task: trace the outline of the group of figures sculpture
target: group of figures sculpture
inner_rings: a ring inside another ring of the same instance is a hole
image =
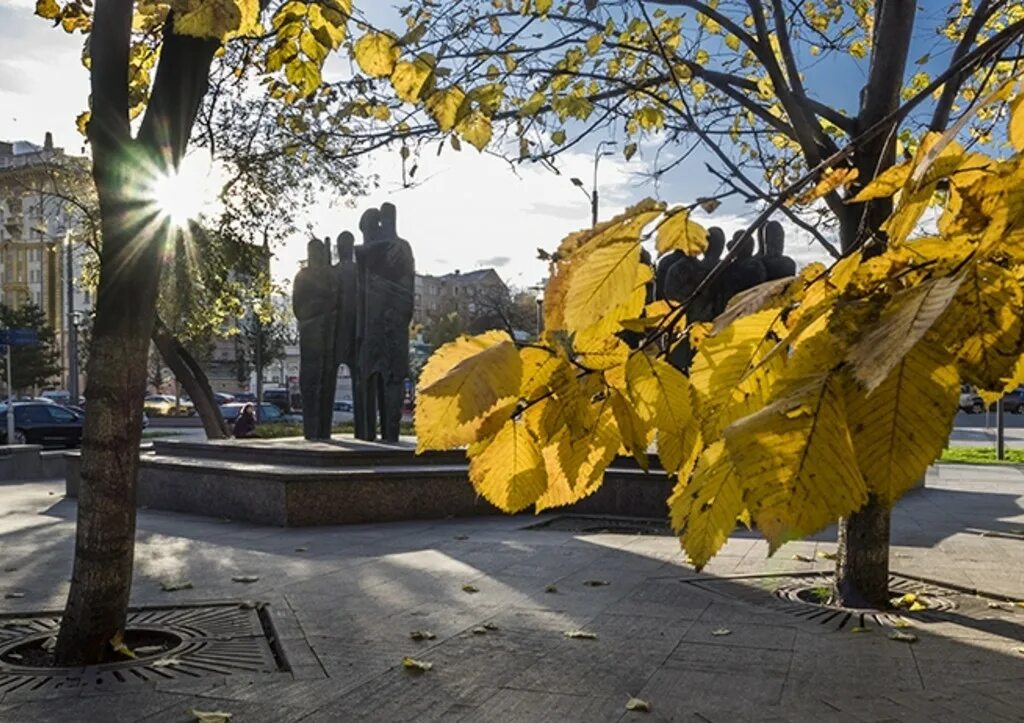
[[[727,245],[724,231],[718,227],[708,228],[708,245],[702,257],[691,256],[675,250],[661,258],[657,264],[655,276],[655,294],[656,298],[679,302],[686,301],[697,292],[687,311],[687,322],[708,322],[721,314],[734,296],[767,281],[796,275],[796,265],[793,259],[785,255],[785,236],[782,224],[772,220],[762,228],[759,235],[759,248],[755,254],[755,239],[739,230]],[[670,354],[670,361],[682,370],[688,369],[694,352],[687,344],[681,344]],[[727,266],[713,279],[701,288],[702,282],[720,262],[726,249],[731,253]]]
[[[335,263],[331,259],[330,240],[311,239],[307,247],[307,264],[296,275],[293,290],[293,309],[298,322],[300,353],[299,381],[302,400],[304,436],[309,440],[330,439],[338,371],[341,364],[348,366],[352,381],[352,402],[356,439],[375,440],[379,426],[381,440],[398,442],[406,379],[409,375],[408,334],[413,315],[415,267],[411,245],[397,235],[396,206],[386,202],[378,209],[370,209],[362,215],[359,227],[364,242],[357,247],[353,234],[345,230],[337,238]]]

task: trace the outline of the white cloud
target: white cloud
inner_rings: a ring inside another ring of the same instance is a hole
[[[507,258],[500,271],[508,284],[522,287],[537,284],[546,274],[546,264],[535,257],[537,248],[553,249],[566,234],[590,226],[590,207],[586,192],[571,184],[570,177],[593,178],[593,156],[588,153],[567,153],[560,159],[560,176],[539,165],[522,166],[514,173],[504,160],[468,149],[460,153],[420,159],[419,176],[428,180],[416,187],[404,190],[400,185],[400,162],[396,153],[377,155],[363,171],[380,174],[381,188],[355,201],[354,209],[338,204],[309,209],[307,216],[317,235],[335,237],[345,228],[357,234],[361,212],[389,200],[397,205],[399,234],[411,243],[419,272],[434,274],[497,265],[496,258]],[[630,175],[643,167],[639,162],[627,163],[617,156],[602,159],[599,176],[602,219],[615,214],[638,195]],[[280,279],[293,278],[305,249],[305,237],[295,237],[275,252],[274,274]]]

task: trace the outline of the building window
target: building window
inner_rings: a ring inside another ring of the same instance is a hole
[[[36,269],[32,269],[30,272],[30,283],[39,283],[41,279],[41,274],[40,270]]]

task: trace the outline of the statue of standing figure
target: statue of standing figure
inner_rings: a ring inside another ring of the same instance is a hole
[[[298,272],[293,285],[293,311],[298,322],[300,357],[300,390],[303,402],[303,432],[307,439],[329,439],[333,404],[325,408],[324,400],[329,394],[333,403],[335,377],[331,377],[335,353],[334,332],[338,310],[335,298],[336,281],[331,267],[328,248],[322,241],[314,238],[307,243],[307,265]]]
[[[413,314],[415,274],[414,258],[410,244],[397,235],[395,205],[388,203],[364,213],[359,223],[364,242],[358,247],[352,234],[345,230],[337,239],[338,262],[332,268],[322,242],[310,242],[310,262],[296,277],[294,307],[299,320],[300,340],[300,385],[303,401],[304,432],[307,439],[329,439],[338,367],[344,363],[351,372],[356,438],[367,440],[376,439],[379,426],[381,440],[398,442],[406,379],[409,375],[408,332]]]

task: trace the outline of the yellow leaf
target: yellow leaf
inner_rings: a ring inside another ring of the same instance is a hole
[[[1008,137],[1013,148],[1019,152],[1024,152],[1024,93],[1020,93],[1013,101],[1011,105],[1010,116],[1008,131]]]
[[[418,672],[423,672],[431,670],[433,666],[432,663],[415,659],[409,656],[402,657],[402,666],[407,670]]]
[[[890,197],[899,191],[907,181],[912,169],[910,162],[897,165],[892,166],[881,173],[855,195],[848,203],[859,203],[879,198]]]
[[[740,41],[738,37],[734,35],[730,34],[726,36],[725,41],[726,45],[733,51],[738,51],[740,46]]]
[[[895,295],[883,311],[879,321],[849,351],[847,359],[854,369],[854,374],[869,394],[888,377],[892,371],[926,334],[945,311],[955,296],[963,279],[962,274],[957,276],[931,280]]]
[[[433,65],[421,57],[414,61],[404,61],[397,63],[390,79],[397,96],[406,103],[419,103],[425,89],[429,86],[428,82],[433,74]]]
[[[394,71],[401,52],[394,37],[389,34],[381,32],[370,32],[359,39],[353,46],[353,55],[361,70],[366,74],[374,78],[390,76]]]
[[[238,0],[199,0],[186,11],[174,16],[174,30],[177,34],[203,38],[223,40],[226,36],[240,28],[243,20],[243,4]]]
[[[458,124],[458,130],[464,140],[468,142],[480,151],[484,150],[490,141],[492,136],[492,128],[491,119],[478,110],[474,110]]]
[[[616,390],[610,392],[612,409],[622,440],[622,445],[644,471],[648,471],[649,466],[647,450],[653,439],[653,429],[640,418],[629,400]]]
[[[468,453],[470,457],[469,476],[477,492],[501,510],[511,513],[517,512],[536,502],[546,489],[547,481],[543,457],[524,422],[510,419],[493,438],[470,446]]]
[[[1010,271],[987,261],[973,261],[964,267],[964,278],[953,300],[934,327],[936,336],[956,358],[958,368],[964,381],[983,389],[1001,389],[1001,380],[1011,374],[1021,353],[1022,327],[1020,310],[1024,304],[1024,293],[1019,282]]]
[[[77,129],[83,136],[87,134],[88,127],[91,117],[91,111],[84,111],[77,116],[75,121]]]
[[[426,99],[426,109],[442,131],[448,132],[454,128],[460,117],[460,110],[465,99],[465,93],[459,87],[452,87],[436,91]]]
[[[825,170],[815,187],[797,198],[794,203],[803,205],[807,204],[853,182],[859,176],[859,169],[845,167],[833,169],[829,168]]]
[[[659,254],[664,254],[672,250],[679,250],[688,255],[696,256],[704,252],[707,247],[707,231],[700,225],[690,220],[689,213],[686,209],[681,209],[667,216],[658,228],[656,240],[656,249]]]
[[[639,352],[631,355],[626,365],[626,380],[629,396],[633,401],[638,417],[648,425],[656,428],[657,450],[663,469],[671,475],[688,476],[699,452],[701,435],[693,413],[694,398],[689,381],[685,375],[663,359]]]
[[[543,448],[542,454],[544,459],[548,488],[535,504],[537,512],[554,507],[572,504],[595,492],[602,483],[605,470],[618,453],[621,442],[620,433],[615,423],[610,402],[604,402],[601,406],[588,433],[574,440],[568,430],[564,429],[554,435],[554,440]]]
[[[187,713],[195,723],[228,723],[234,715],[230,712],[218,710],[201,710],[193,707],[187,710]]]
[[[551,133],[551,138],[552,142],[556,145],[563,145],[566,141],[566,132],[562,128]]]
[[[518,401],[523,367],[518,352],[510,337],[504,331],[492,331],[473,337],[463,337],[443,346],[432,355],[421,374],[417,395],[415,425],[419,450],[452,448],[472,442],[494,431],[510,416]]]
[[[854,386],[849,389],[846,398],[847,419],[858,464],[869,489],[885,504],[892,504],[917,483],[947,444],[959,394],[959,381],[956,368],[949,353],[926,341],[922,341],[906,354],[881,384],[870,395]]]
[[[781,388],[773,401],[756,413],[735,422],[725,430],[726,445],[738,475],[743,479],[748,492],[745,502],[759,530],[769,541],[772,552],[789,539],[808,535],[861,508],[867,499],[867,487],[860,471],[847,428],[842,388],[837,373],[828,370],[812,375],[800,375]],[[807,349],[807,355],[813,357],[821,346]]]
[[[651,707],[650,703],[642,699],[634,697],[630,697],[625,706],[626,710],[646,713],[651,711]]]
[[[564,302],[564,320],[569,329],[581,329],[599,321],[609,312],[625,303],[638,286],[643,285],[637,281],[641,277],[640,246],[637,240],[623,240],[593,249],[575,261],[575,265],[568,278]]]
[[[670,519],[674,531],[680,535],[682,546],[699,571],[726,542],[736,526],[737,517],[743,512],[745,506],[742,497],[742,480],[736,473],[722,440],[716,440],[701,453],[692,479],[680,478],[669,499]]]
[[[37,0],[35,8],[35,14],[40,17],[46,19],[53,20],[59,17],[61,12],[60,7],[54,0]]]
[[[122,631],[118,631],[110,641],[112,649],[127,658],[134,659],[137,657],[134,651],[133,651],[125,644]]]

